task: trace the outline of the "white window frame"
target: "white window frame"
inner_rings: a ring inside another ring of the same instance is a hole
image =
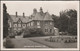
[[[48,32],[48,28],[47,29],[46,27],[45,32]]]
[[[40,25],[40,21],[39,22],[38,20],[37,25]]]
[[[37,28],[41,28],[40,25],[37,25]]]
[[[33,23],[35,22],[31,22],[31,26],[33,26]]]
[[[54,23],[50,22],[50,26],[51,25]]]
[[[14,27],[17,27],[17,24],[14,24]]]
[[[54,29],[50,29],[50,33],[52,33],[52,30]]]
[[[26,24],[22,24],[22,27],[25,28],[26,28]]]
[[[18,27],[21,27],[21,25],[22,24],[18,23]]]

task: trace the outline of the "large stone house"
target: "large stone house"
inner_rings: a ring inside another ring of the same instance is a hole
[[[9,21],[10,27],[10,29],[14,32],[18,32],[22,30],[23,29],[28,28],[26,27],[31,28],[38,28],[42,29],[45,34],[54,34],[55,32],[54,26],[54,22],[50,14],[48,13],[50,12],[46,12],[44,13],[42,8],[41,7],[39,12],[37,12],[37,8],[36,10],[34,7],[33,12],[30,16],[25,16],[25,13],[23,13],[23,16],[19,16],[17,12],[16,11],[16,15],[10,15]]]

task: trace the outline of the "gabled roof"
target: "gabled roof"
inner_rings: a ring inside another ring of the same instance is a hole
[[[16,17],[16,15],[10,15],[13,22],[17,22],[19,19],[20,18],[22,22],[26,23],[31,21],[34,20],[48,20],[53,21],[53,19],[52,19],[50,14],[47,12],[45,13],[42,11],[38,12],[34,13],[33,11],[33,14],[29,16],[24,16],[26,17],[20,16]]]
[[[32,13],[32,17],[33,15],[32,20],[49,20],[53,21],[53,19],[52,19],[50,14],[47,12],[42,14],[39,12],[38,11],[35,15],[33,14]]]
[[[51,17],[51,16],[47,11],[44,18],[44,20],[53,20]]]
[[[39,12],[37,13],[36,13],[35,17],[31,19],[34,20],[43,20],[44,18],[45,17],[41,16]]]
[[[14,15],[10,15],[11,18],[13,22],[17,22],[19,18]]]
[[[26,23],[30,20],[28,20],[28,16],[22,17],[24,16],[20,16],[16,17],[16,15],[10,15],[11,18],[13,22],[17,22],[20,18],[22,22]]]

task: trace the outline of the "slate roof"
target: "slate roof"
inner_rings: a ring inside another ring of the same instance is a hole
[[[20,18],[24,24],[25,23],[26,23],[33,20],[49,20],[53,21],[53,19],[52,19],[50,14],[47,12],[44,13],[40,12],[35,13],[37,14],[33,13],[32,15],[23,17],[24,16],[20,16],[16,17],[16,15],[10,15],[12,20],[14,21],[12,22],[17,22],[19,19]]]
[[[23,17],[24,16],[20,16],[16,17],[15,15],[10,15],[11,18],[13,22],[17,22],[19,19],[20,18],[22,22],[27,23],[28,21],[28,20],[27,16]]]
[[[34,15],[33,16],[35,17],[32,17],[32,20],[49,20],[53,21],[53,19],[52,19],[50,14],[48,12],[44,13],[41,15],[40,12],[38,12]]]
[[[44,18],[44,20],[53,20],[51,17],[51,16],[47,11],[46,14]]]
[[[45,17],[41,16],[39,12],[37,13],[36,13],[35,17],[31,19],[36,20],[43,20],[44,18]]]

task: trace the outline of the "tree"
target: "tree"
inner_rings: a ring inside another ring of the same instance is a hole
[[[8,18],[9,14],[7,12],[7,8],[5,4],[3,4],[3,38],[4,38],[8,36],[8,26],[9,28],[8,22]]]
[[[59,23],[60,25],[59,20],[59,16],[57,16],[53,14],[52,13],[52,18],[54,21],[54,27],[59,28]]]
[[[69,28],[68,32],[73,35],[77,35],[77,11],[75,10],[71,10],[70,8],[69,12],[66,13],[70,16],[69,23]]]
[[[71,10],[67,10],[60,12],[60,16],[59,20],[60,24],[60,29],[59,27],[60,31],[61,31],[65,32],[66,30],[69,34],[70,32],[70,35],[77,35],[77,11],[75,10],[69,9]]]

